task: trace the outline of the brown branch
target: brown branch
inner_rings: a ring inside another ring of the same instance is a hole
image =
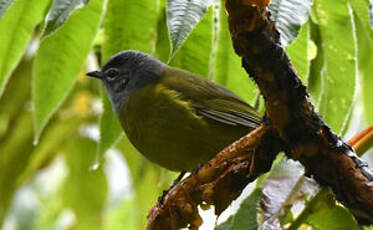
[[[150,212],[148,216],[148,230],[160,230],[179,229],[185,227],[192,229],[198,229],[202,221],[198,213],[198,205],[205,203],[209,205],[215,205],[215,213],[220,214],[242,191],[248,183],[253,181],[261,174],[269,170],[276,155],[282,148],[282,143],[269,125],[263,124],[247,135],[223,150],[207,163],[200,168],[179,184],[174,187],[166,194],[162,203],[158,203]]]
[[[249,0],[226,0],[226,6],[229,16],[229,25],[234,47],[237,54],[242,57],[242,64],[245,69],[258,85],[265,99],[266,107],[266,116],[277,133],[286,144],[288,156],[301,162],[306,168],[308,174],[312,175],[322,185],[330,186],[338,200],[350,209],[360,224],[373,224],[373,182],[369,181],[372,176],[368,170],[357,157],[352,148],[335,135],[316,113],[305,88],[302,84],[283,49],[279,43],[279,35],[274,24],[269,18],[269,14],[265,7],[259,7],[255,0],[255,5],[248,4]]]
[[[301,162],[306,168],[308,174],[313,175],[320,184],[330,186],[334,192],[337,199],[350,209],[361,224],[368,224],[373,223],[373,183],[365,177],[370,175],[366,168],[360,169],[355,166],[362,164],[354,154],[353,149],[338,138],[314,111],[306,90],[297,76],[286,54],[279,44],[279,35],[265,8],[269,4],[269,0],[226,0],[226,8],[229,14],[229,24],[234,47],[237,54],[242,57],[243,66],[258,85],[266,101],[266,121],[257,129],[225,149],[198,170],[172,189],[166,194],[162,203],[158,203],[148,214],[148,230],[159,230],[178,229],[184,227],[195,229],[202,223],[197,207],[203,203],[215,206],[216,214],[220,214],[242,191],[246,185],[257,178],[260,174],[268,171],[277,153],[285,149],[288,156]]]

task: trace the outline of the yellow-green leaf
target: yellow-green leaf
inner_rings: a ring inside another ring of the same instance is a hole
[[[7,10],[11,5],[12,3],[13,5],[14,0],[0,0],[0,20],[2,16]]]
[[[172,66],[178,67],[190,72],[196,73],[204,77],[209,77],[211,55],[212,49],[212,42],[213,14],[211,6],[206,13],[203,18],[196,26],[187,39],[179,49],[175,56],[171,59],[170,64]]]
[[[47,37],[42,41],[34,62],[34,66],[32,88],[32,98],[34,109],[34,117],[35,139],[37,141],[42,131],[50,118],[62,103],[72,88],[78,75],[82,68],[85,60],[92,46],[100,21],[103,11],[105,1],[101,0],[91,0],[87,6],[75,11],[61,28],[53,34]]]
[[[336,133],[340,134],[346,129],[355,99],[356,67],[356,58],[354,32],[350,13],[347,4],[347,0],[336,1],[332,0],[317,0],[315,3],[315,9],[321,33],[322,45],[324,49],[324,73],[322,83],[322,94],[319,108],[319,112],[324,118],[326,122]]]
[[[171,41],[172,57],[187,38],[194,28],[204,16],[206,10],[209,5],[209,1],[203,0],[168,0],[167,11],[167,22]]]
[[[90,1],[88,0],[53,0],[53,4],[46,17],[46,25],[44,31],[44,36],[48,35],[53,32],[63,24],[67,19],[75,10],[80,8],[82,7]]]
[[[371,99],[373,98],[373,69],[372,65],[373,61],[373,29],[370,25],[369,19],[368,10],[369,5],[367,1],[355,0],[349,0],[355,16],[354,21],[356,26],[357,48],[357,59],[358,63],[359,73],[361,77],[363,101],[365,117],[366,122],[368,126],[373,124],[373,107]]]
[[[32,35],[34,28],[42,19],[45,10],[50,0],[19,0],[14,3],[11,6],[0,19],[0,29],[1,33],[0,40],[0,96],[1,96],[12,72],[21,58]]]

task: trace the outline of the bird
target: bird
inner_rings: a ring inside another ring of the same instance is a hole
[[[100,79],[111,102],[113,110],[118,117],[122,127],[130,141],[145,158],[171,171],[190,172],[200,165],[208,161],[221,150],[259,126],[261,119],[260,114],[251,106],[242,99],[227,89],[210,80],[178,68],[169,66],[148,54],[134,50],[126,50],[113,55],[103,66],[100,70],[88,72],[88,76]]]

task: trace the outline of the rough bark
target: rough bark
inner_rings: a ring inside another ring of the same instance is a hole
[[[249,134],[225,149],[198,170],[172,189],[166,194],[162,203],[158,203],[150,212],[148,218],[148,229],[178,229],[186,226],[192,229],[197,229],[201,222],[197,209],[198,205],[205,203],[216,207],[216,213],[220,214],[242,191],[247,184],[253,181],[261,174],[269,170],[274,159],[278,152],[285,151],[288,157],[298,160],[305,166],[307,174],[314,177],[321,185],[330,187],[334,193],[337,200],[349,208],[360,224],[373,224],[373,176],[367,167],[357,157],[353,149],[339,138],[322,120],[315,112],[305,86],[301,82],[279,42],[279,34],[274,23],[270,19],[266,6],[270,4],[268,0],[226,0],[226,8],[229,16],[228,21],[234,48],[236,52],[242,59],[242,65],[250,76],[257,84],[265,100],[266,113],[261,126]]]
[[[267,123],[262,125],[252,132],[231,145],[219,153],[214,158],[194,172],[190,176],[167,192],[163,200],[153,207],[148,216],[148,230],[160,230],[179,229],[187,226],[191,229],[198,229],[202,221],[198,213],[197,207],[201,204],[214,205],[216,214],[220,214],[232,201],[238,197],[247,184],[255,180],[261,174],[270,170],[273,161],[277,154],[282,148],[282,143]]]
[[[308,175],[312,175],[321,185],[330,186],[334,193],[337,200],[350,209],[360,224],[373,224],[373,185],[371,172],[357,157],[352,148],[341,140],[322,120],[315,112],[305,87],[297,75],[286,54],[279,42],[279,34],[274,24],[269,17],[269,13],[265,7],[253,6],[248,0],[226,0],[226,6],[229,16],[229,26],[234,47],[237,54],[242,57],[242,63],[244,68],[255,81],[265,99],[266,111],[266,116],[277,133],[285,143],[287,156],[300,161],[305,167]]]

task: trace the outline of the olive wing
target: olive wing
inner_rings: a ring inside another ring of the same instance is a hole
[[[201,115],[219,122],[234,126],[240,125],[252,128],[256,128],[260,123],[261,120],[260,115],[256,110],[240,98],[230,91],[209,80],[182,70],[170,67],[166,69],[165,73],[161,79],[160,78],[161,83],[167,87],[180,93],[181,97],[185,100],[189,101],[191,105],[195,108],[197,114]]]

